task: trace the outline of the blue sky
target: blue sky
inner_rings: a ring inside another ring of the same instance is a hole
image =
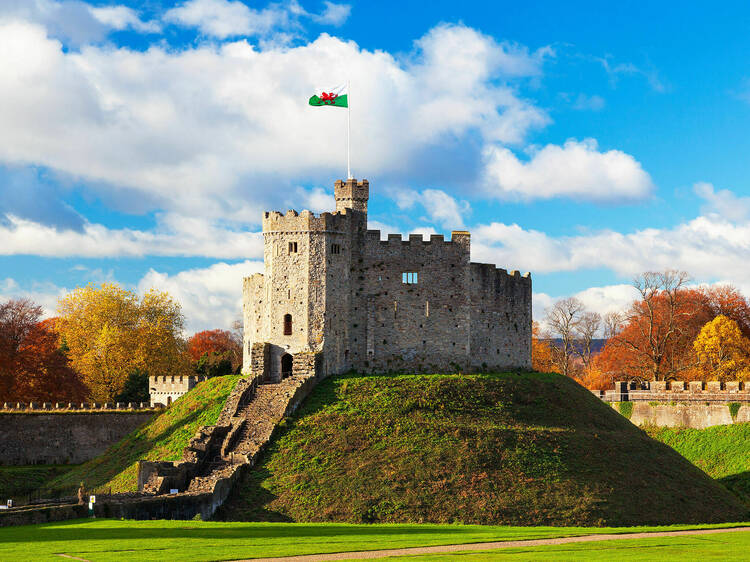
[[[750,51],[750,9],[742,3],[630,5],[587,2],[432,2],[426,11],[423,3],[289,1],[270,4],[224,0],[90,2],[49,0],[0,0],[0,298],[31,296],[53,314],[58,295],[87,282],[115,281],[142,292],[152,286],[172,292],[183,304],[190,330],[229,326],[240,314],[240,278],[263,267],[259,220],[264,209],[310,208],[317,212],[332,208],[332,181],[345,175],[345,111],[306,106],[315,87],[351,80],[353,173],[371,180],[371,224],[384,231],[424,233],[471,229],[473,259],[533,273],[536,317],[556,298],[577,294],[590,308],[603,312],[624,307],[633,296],[628,282],[641,271],[677,268],[690,272],[696,283],[731,283],[750,294],[750,200],[746,173],[750,142],[750,69],[743,55]]]

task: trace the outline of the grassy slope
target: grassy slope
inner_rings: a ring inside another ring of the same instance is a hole
[[[543,527],[529,528],[484,526],[293,524],[256,523],[227,523],[188,521],[146,521],[79,520],[40,525],[0,528],[0,560],[60,560],[61,554],[95,562],[128,560],[149,561],[164,561],[231,560],[244,558],[281,556],[467,543],[564,537],[606,533],[650,532],[664,530],[678,530],[682,527],[666,528],[557,528]],[[693,554],[707,554],[718,538],[729,535],[712,535],[703,548],[694,550]],[[750,547],[750,533],[732,533],[731,535],[745,535],[744,548]],[[627,552],[628,560],[635,560],[636,552]],[[456,559],[455,553],[440,560]]]
[[[27,466],[0,466],[0,501],[4,501],[7,498],[14,498],[32,493],[40,488],[46,487],[50,481],[54,478],[62,475],[73,469],[76,465],[31,465]]]
[[[137,491],[137,461],[141,459],[148,460],[176,460],[181,458],[183,449],[201,426],[214,424],[227,398],[239,376],[228,376],[211,379],[199,384],[195,388],[175,402],[172,406],[109,448],[105,453],[75,468],[52,482],[51,487],[63,489],[74,489],[82,480],[88,489],[106,490],[111,486],[112,492]]]
[[[654,438],[669,445],[686,458],[728,488],[750,506],[750,423],[740,423],[731,425],[716,426],[700,430],[684,428],[647,428],[648,433]]]
[[[542,525],[621,525],[744,520],[748,512],[730,493],[667,446],[652,439],[573,381],[559,375],[533,373],[520,375],[344,376],[322,381],[294,418],[282,426],[264,459],[235,492],[219,517],[238,520],[468,523]]]

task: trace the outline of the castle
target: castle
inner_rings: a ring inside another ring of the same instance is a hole
[[[382,241],[380,231],[367,229],[369,182],[351,179],[335,183],[336,212],[314,215],[311,211],[264,212],[263,223],[265,273],[244,278],[243,288],[244,338],[244,371],[275,382],[291,374],[327,376],[352,370],[360,372],[450,372],[531,368],[531,277],[490,265],[470,262],[470,233],[455,230],[447,242],[442,235],[431,235],[429,241],[416,234],[403,241],[400,234],[389,234],[387,241]]]

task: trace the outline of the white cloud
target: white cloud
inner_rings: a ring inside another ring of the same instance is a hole
[[[392,190],[392,195],[400,209],[412,209],[417,204],[421,205],[427,214],[425,219],[449,228],[463,228],[467,217],[471,212],[471,207],[467,201],[459,201],[442,190],[427,189],[420,192],[406,189]]]
[[[465,26],[440,25],[418,41],[414,54],[397,59],[385,52],[362,50],[354,43],[323,34],[313,42],[295,47],[258,49],[244,41],[201,45],[174,51],[154,46],[143,52],[108,46],[85,46],[78,52],[64,51],[60,42],[49,38],[41,25],[0,18],[0,130],[0,162],[42,165],[87,182],[95,192],[121,211],[136,206],[138,212],[163,209],[185,215],[257,220],[260,211],[282,202],[288,189],[300,183],[328,179],[344,166],[346,112],[308,107],[306,100],[317,83],[335,83],[347,75],[352,82],[352,152],[356,166],[371,176],[399,176],[408,181],[415,159],[434,146],[452,146],[465,135],[477,133],[488,142],[521,142],[532,128],[548,122],[545,112],[519,97],[510,81],[525,76],[538,76],[548,51],[530,52],[522,47],[500,43]]]
[[[55,315],[58,299],[63,296],[68,292],[65,288],[57,287],[53,283],[45,282],[32,282],[30,288],[22,288],[17,281],[11,278],[0,279],[0,302],[15,299],[27,298],[36,304],[42,307],[44,316],[51,317]]]
[[[538,199],[546,199],[563,196],[578,199],[599,202],[638,200],[649,196],[654,188],[650,176],[632,156],[618,150],[599,152],[596,140],[586,139],[580,142],[570,139],[562,146],[548,145],[534,152],[528,162],[520,161],[513,152],[504,147],[492,146],[487,147],[484,155],[486,163],[486,191],[497,198]]]
[[[247,260],[243,262],[231,264],[220,262],[205,268],[190,269],[171,275],[152,269],[145,274],[135,287],[124,287],[128,289],[135,289],[140,295],[152,288],[167,292],[181,304],[186,320],[186,330],[188,334],[205,329],[230,329],[234,321],[242,319],[242,280],[246,276],[263,271],[263,262]],[[68,293],[68,289],[49,283],[32,283],[30,290],[23,288],[12,278],[0,279],[0,302],[10,299],[27,298],[43,307],[45,316],[50,317],[56,314],[58,299]],[[111,275],[107,274],[100,278],[94,270],[95,282],[115,282]]]
[[[337,4],[326,0],[324,1],[325,9],[320,15],[312,15],[312,19],[318,23],[328,25],[340,26],[347,20],[351,12],[351,6],[346,4]]]
[[[117,30],[122,30],[131,28],[138,32],[149,33],[158,33],[161,29],[161,25],[155,21],[145,21],[141,20],[136,11],[126,6],[118,5],[112,6],[90,7],[89,10],[96,19],[103,24]]]
[[[242,36],[263,36],[273,33],[282,33],[286,30],[300,28],[299,18],[308,18],[319,24],[337,26],[343,24],[351,12],[351,6],[326,1],[324,12],[317,14],[308,12],[295,0],[290,0],[286,3],[272,4],[261,10],[252,9],[244,3],[237,0],[190,0],[164,13],[164,20],[185,27],[198,28],[202,34],[220,39]]]
[[[697,195],[706,201],[701,211],[706,214],[716,214],[725,219],[736,222],[747,220],[750,216],[750,197],[738,197],[732,192],[726,189],[715,191],[712,184],[704,182],[699,182],[694,185],[694,190]]]
[[[661,229],[649,228],[628,233],[622,233],[606,230],[585,235],[553,237],[537,230],[526,230],[515,224],[494,223],[473,228],[472,257],[476,260],[498,264],[505,267],[538,273],[545,273],[605,268],[627,278],[649,270],[681,269],[691,273],[696,279],[711,281],[728,279],[738,285],[750,285],[750,271],[746,266],[750,258],[750,222],[733,223],[715,214],[695,218],[672,228]]]
[[[86,223],[81,230],[55,228],[8,214],[4,223],[0,220],[0,255],[16,255],[23,254],[50,257],[94,257],[98,258],[128,256],[199,256],[237,259],[262,256],[263,241],[260,233],[232,230],[202,219],[171,215],[162,215],[155,230],[145,231],[126,229],[110,229],[100,224]]]
[[[242,320],[242,280],[246,276],[263,271],[263,261],[245,261],[237,264],[218,263],[206,268],[186,270],[171,276],[152,269],[138,282],[138,290],[141,294],[151,288],[169,292],[182,306],[186,319],[186,331],[191,332],[207,329],[230,329],[234,320]]]

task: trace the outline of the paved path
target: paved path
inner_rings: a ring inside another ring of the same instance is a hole
[[[613,540],[623,540],[647,538],[711,534],[734,532],[750,531],[750,527],[730,528],[639,533],[623,534],[603,534],[558,538],[527,540],[503,541],[449,545],[381,550],[336,553],[272,558],[252,559],[252,562],[320,562],[340,560],[384,558],[391,556],[419,555],[424,554],[441,554],[454,552],[491,550],[505,548],[513,548]]]

